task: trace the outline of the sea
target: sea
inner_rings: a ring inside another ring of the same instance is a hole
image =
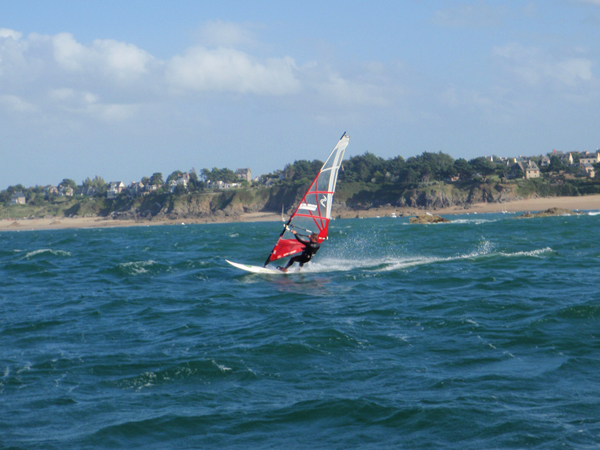
[[[453,223],[411,226],[405,217],[331,220],[329,238],[303,271],[274,275],[248,274],[228,265],[225,259],[262,266],[282,228],[280,222],[180,225],[0,232],[0,449],[472,449],[597,449],[600,445],[600,214],[515,220],[515,214],[479,214],[449,216]]]

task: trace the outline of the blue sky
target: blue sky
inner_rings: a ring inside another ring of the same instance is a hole
[[[270,172],[298,159],[324,159],[345,130],[351,137],[347,157],[370,151],[385,158],[443,151],[458,159],[489,155],[509,156],[543,154],[555,149],[565,151],[595,151],[600,145],[600,0],[464,1],[437,0],[292,2],[270,1],[85,1],[0,0],[0,190],[19,182],[27,186],[55,184],[68,177],[80,182],[88,176],[128,182],[159,172],[219,167],[250,167],[254,175]]]

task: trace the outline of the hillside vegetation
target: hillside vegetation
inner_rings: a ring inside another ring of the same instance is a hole
[[[386,160],[367,152],[363,155],[352,157],[345,161],[339,175],[335,201],[335,209],[362,210],[382,206],[391,206],[432,209],[486,202],[504,202],[537,196],[574,196],[600,193],[600,181],[582,176],[576,169],[567,167],[554,160],[550,166],[542,170],[541,178],[525,179],[505,162],[493,162],[486,158],[476,158],[472,160],[455,159],[443,153],[425,153],[405,160],[400,156]],[[296,206],[321,166],[323,162],[301,160],[287,165],[283,170],[263,176],[261,180],[224,190],[208,189],[209,184],[225,176],[228,182],[234,181],[234,173],[228,169],[203,169],[200,179],[194,172],[187,187],[179,186],[170,193],[161,174],[157,173],[141,181],[148,186],[153,186],[155,190],[135,195],[126,191],[111,199],[106,198],[107,186],[103,179],[97,176],[92,180],[88,179],[79,186],[72,180],[64,179],[58,187],[72,187],[74,196],[49,195],[43,187],[26,188],[22,185],[12,186],[0,193],[0,218],[83,216],[97,216],[143,220],[185,218],[189,217],[204,218],[233,216],[249,212],[281,212],[283,207],[287,215]],[[10,205],[11,194],[22,191],[27,198],[27,205]],[[181,176],[182,171],[176,171],[167,178],[167,182]]]

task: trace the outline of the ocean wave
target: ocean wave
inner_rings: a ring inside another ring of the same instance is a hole
[[[23,257],[26,259],[32,258],[32,257],[48,253],[55,256],[71,256],[71,253],[67,251],[60,250],[46,249],[40,249],[26,253],[27,254]]]
[[[117,268],[123,271],[128,274],[134,275],[138,275],[148,273],[149,268],[158,264],[155,260],[149,260],[147,261],[135,261],[124,263],[118,264]]]
[[[545,254],[555,252],[550,247],[546,247],[546,248],[528,251],[522,251],[510,253],[501,252],[499,253],[501,256],[510,257],[518,257],[522,256],[533,257],[540,257]]]
[[[146,370],[138,374],[118,379],[110,380],[107,384],[118,388],[135,390],[139,391],[148,388],[156,386],[166,385],[187,380],[194,382],[201,380],[207,382],[218,381],[226,379],[229,375],[233,374],[236,380],[241,380],[249,377],[255,378],[256,374],[242,362],[237,362],[233,365],[232,362],[218,362],[214,359],[207,359],[203,360],[181,361],[176,365],[159,370]]]
[[[485,223],[493,223],[499,221],[503,219],[456,219],[449,222],[452,224],[473,224],[477,225]]]

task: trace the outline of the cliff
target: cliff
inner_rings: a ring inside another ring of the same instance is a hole
[[[269,187],[258,187],[217,192],[202,191],[177,195],[155,193],[135,198],[122,195],[112,200],[101,197],[82,197],[48,200],[38,204],[24,205],[15,212],[24,217],[84,217],[97,216],[133,220],[159,220],[198,219],[209,221],[236,220],[241,214],[259,212],[280,213],[283,206],[285,215],[290,216],[310,184],[305,182],[287,182]],[[361,182],[339,183],[334,200],[333,210],[335,215],[354,213],[380,207],[395,207],[434,211],[443,208],[467,208],[476,203],[502,203],[529,198],[557,196],[568,194],[579,195],[579,191],[575,188],[559,184],[555,185],[542,181],[530,180],[507,183],[488,182],[452,183],[437,182],[408,184],[386,183],[381,184]]]

